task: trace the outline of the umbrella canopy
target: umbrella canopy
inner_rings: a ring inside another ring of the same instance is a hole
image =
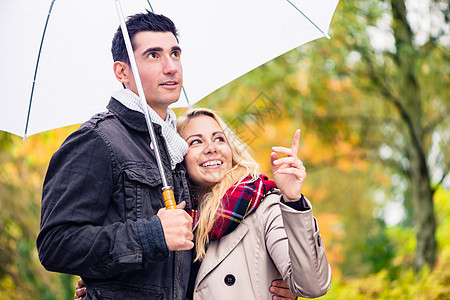
[[[0,129],[24,137],[29,107],[30,113],[27,135],[86,121],[94,114],[104,110],[112,91],[120,89],[121,85],[113,76],[110,48],[112,37],[119,24],[113,0],[67,0],[63,1],[39,0],[5,0],[0,3],[0,37],[2,44],[0,51],[0,62],[3,69],[0,76]],[[122,3],[124,14],[129,15],[152,9],[171,18],[179,29],[183,64],[184,92],[174,107],[188,106],[185,94],[192,105],[222,86],[264,63],[298,46],[323,36],[327,33],[338,0],[317,0],[313,1],[279,0],[212,1],[208,0],[153,0],[149,2],[144,0],[127,0]],[[53,4],[39,60],[31,105],[30,100],[42,36],[51,4]]]

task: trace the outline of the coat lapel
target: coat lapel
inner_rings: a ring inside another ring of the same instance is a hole
[[[222,237],[220,240],[211,242],[207,250],[205,257],[202,262],[197,276],[196,281],[195,288],[199,287],[198,286],[205,277],[219,265],[240,242],[249,230],[249,226],[245,221],[240,224],[237,227],[233,232],[227,235]]]

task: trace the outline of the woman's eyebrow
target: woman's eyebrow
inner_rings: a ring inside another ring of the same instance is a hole
[[[185,139],[186,141],[191,138],[194,137],[200,137],[200,138],[204,136],[201,134],[194,134],[190,136],[189,136]]]
[[[194,134],[189,136],[185,139],[186,141],[193,137],[197,137],[202,138],[203,136],[203,134],[199,133],[198,134]],[[213,132],[212,135],[213,136],[220,134],[218,135],[224,135],[224,132],[220,131],[215,131],[217,132]]]

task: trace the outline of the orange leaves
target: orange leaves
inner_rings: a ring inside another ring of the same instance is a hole
[[[342,244],[345,234],[343,227],[339,220],[339,216],[336,214],[325,212],[321,213],[315,215],[319,223],[320,232],[325,243],[327,257],[332,268],[333,276],[339,273],[339,266],[344,260],[344,256]]]
[[[16,143],[14,154],[17,157],[22,157],[34,165],[47,165],[52,155],[58,148],[62,143],[67,136],[78,128],[78,125],[70,126],[56,129],[28,137],[25,142]]]
[[[327,164],[334,160],[333,157],[333,153],[328,146],[324,146],[322,142],[317,135],[308,131],[307,127],[302,133],[301,138],[300,150],[304,159],[314,165],[320,165]],[[306,165],[307,171],[309,167]]]

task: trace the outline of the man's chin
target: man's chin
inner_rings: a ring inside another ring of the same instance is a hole
[[[163,97],[153,102],[154,103],[158,106],[163,106],[167,105],[168,106],[172,104],[177,102],[179,100],[180,96],[179,94],[177,95]],[[151,104],[150,106],[152,106]]]
[[[180,92],[182,91],[174,91],[171,95],[167,95],[163,101],[167,104],[169,105],[177,102],[180,98]]]
[[[178,102],[179,98],[180,97],[177,98],[168,100],[166,103],[169,105],[173,104],[177,102]]]

